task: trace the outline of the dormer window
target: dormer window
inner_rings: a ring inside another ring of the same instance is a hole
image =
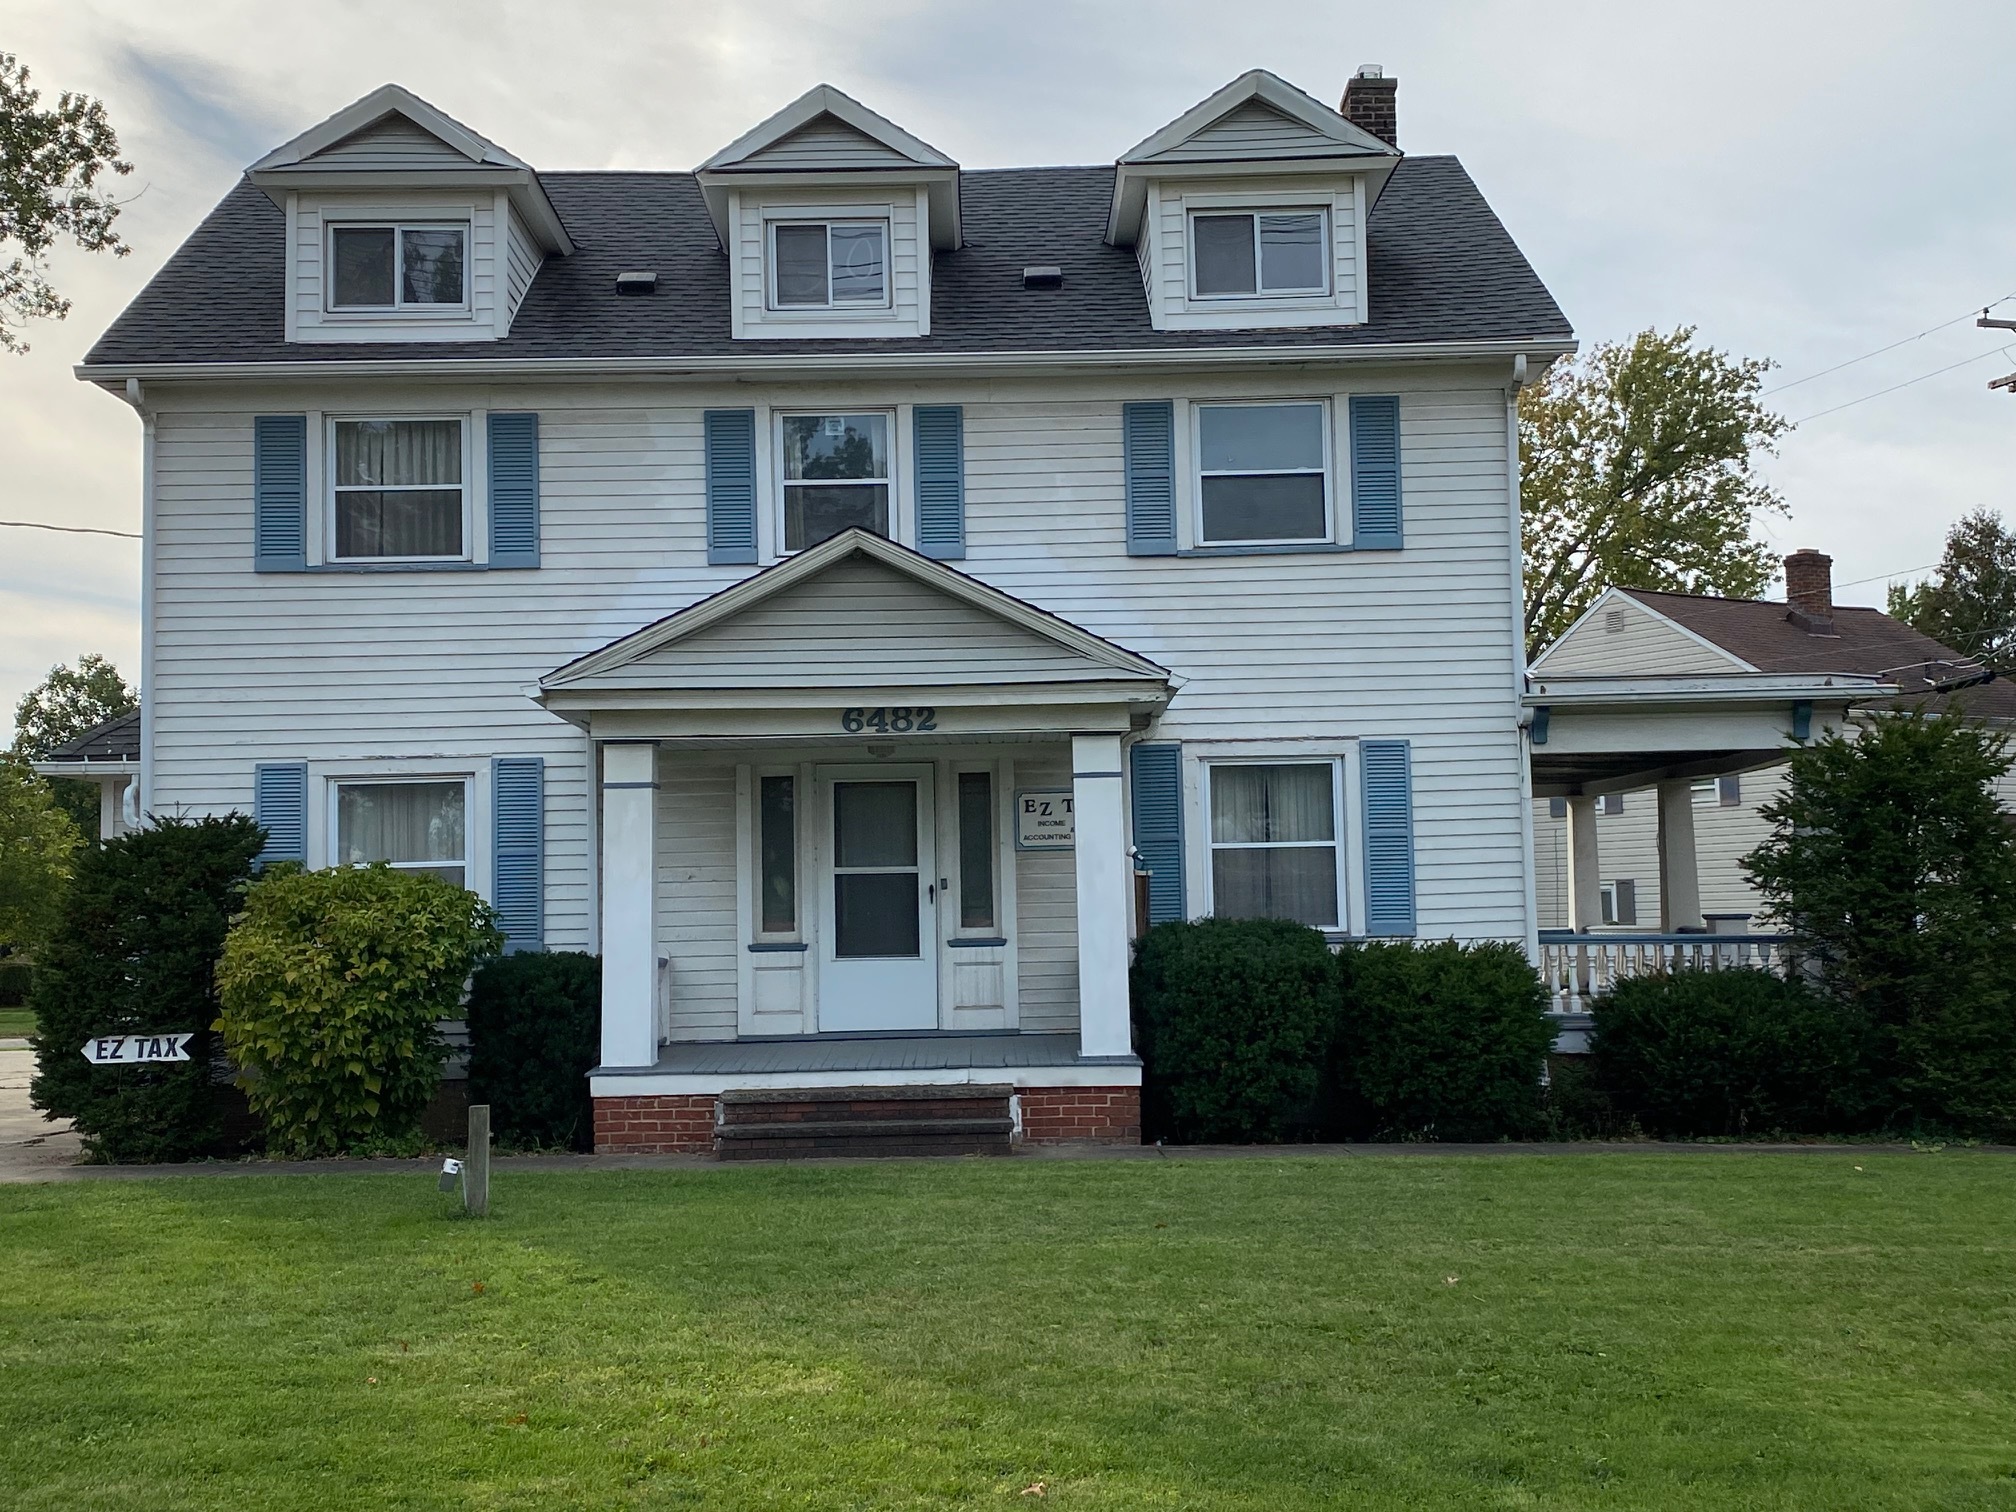
[[[434,310],[463,307],[468,303],[466,274],[468,226],[433,224],[332,225],[330,232],[330,309],[336,311],[382,311],[415,308]]]
[[[771,222],[771,309],[886,308],[889,301],[888,256],[889,222],[882,220],[791,221]]]
[[[1191,218],[1194,298],[1223,298],[1327,295],[1330,291],[1327,215],[1322,209],[1194,213]]]

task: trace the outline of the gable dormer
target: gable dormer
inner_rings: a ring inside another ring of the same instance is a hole
[[[917,337],[929,334],[932,252],[960,245],[958,164],[830,85],[819,85],[701,164],[696,175],[730,268],[732,334],[736,339]]]
[[[1136,251],[1153,325],[1157,330],[1248,329],[1362,324],[1370,318],[1366,270],[1366,219],[1401,153],[1394,146],[1262,69],[1233,81],[1119,158],[1107,240]]]
[[[300,342],[482,341],[503,338],[546,256],[572,253],[565,229],[531,166],[396,85],[386,85],[259,160],[247,172],[287,216],[286,340]]]

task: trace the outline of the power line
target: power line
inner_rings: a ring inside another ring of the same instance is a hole
[[[1971,357],[1883,389],[1797,419],[1791,423],[1798,425],[1847,409],[1963,367],[1999,355],[2009,357],[2009,348],[2000,348],[1991,351],[1979,353]]]
[[[1937,562],[1884,574],[1833,585],[1841,588],[1864,585],[1872,582],[1885,581],[1917,572],[1933,570],[1943,564]]]
[[[55,532],[103,535],[137,540],[141,538],[138,533],[91,527],[68,526],[39,522],[0,520],[0,527],[30,528]]]
[[[1822,370],[1762,391],[1760,397],[1778,393],[1828,375],[1919,340],[1926,336],[1954,325],[2016,297],[2016,290],[1986,305],[1971,308],[1963,314],[1908,337]]]

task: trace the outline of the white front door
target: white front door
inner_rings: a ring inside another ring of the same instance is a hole
[[[931,767],[891,766],[823,768],[818,775],[820,836],[818,1023],[820,1031],[921,1030],[938,1028],[937,920]]]

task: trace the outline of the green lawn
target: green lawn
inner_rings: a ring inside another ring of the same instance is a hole
[[[1982,1154],[1038,1161],[498,1176],[491,1220],[462,1220],[422,1176],[180,1180],[0,1188],[0,1503],[9,1508],[977,1508],[1436,1509],[2016,1509],[2016,1161]]]
[[[36,1032],[36,1021],[34,1012],[27,1008],[0,1008],[0,1038],[17,1037],[26,1037]]]

